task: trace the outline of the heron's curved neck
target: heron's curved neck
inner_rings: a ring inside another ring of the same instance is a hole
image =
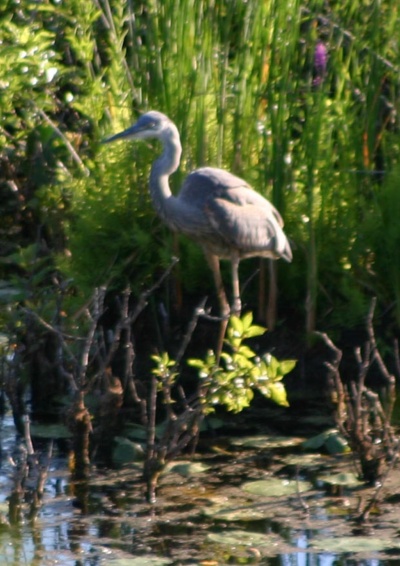
[[[163,151],[160,157],[152,165],[150,177],[150,192],[153,203],[158,213],[164,218],[168,220],[167,210],[171,204],[171,200],[175,200],[171,192],[169,184],[169,176],[178,168],[182,150],[178,130],[167,138],[161,140],[163,144]]]

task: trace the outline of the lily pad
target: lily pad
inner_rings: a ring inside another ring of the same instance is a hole
[[[351,451],[346,440],[336,429],[330,429],[311,438],[310,438],[302,443],[302,447],[305,449],[314,450],[318,450],[324,447],[329,454],[342,454]]]
[[[172,472],[177,473],[185,477],[187,477],[207,471],[210,467],[200,462],[182,461],[175,461],[177,462],[172,462],[165,467],[164,473]]]
[[[123,430],[123,436],[135,441],[146,441],[148,432],[146,427],[141,425],[135,424],[130,423],[125,426]],[[165,431],[165,423],[161,423],[156,426],[156,438],[159,439]]]
[[[340,473],[322,476],[318,478],[321,482],[322,481],[327,484],[334,486],[341,486],[351,488],[363,486],[365,483],[358,479],[357,475],[353,473],[346,473],[342,472],[344,473]]]
[[[121,437],[117,437],[114,439],[115,445],[112,455],[112,459],[113,463],[117,466],[122,466],[133,462],[137,462],[144,459],[144,451],[142,446],[138,443],[132,441],[126,438]]]
[[[57,439],[70,438],[71,434],[69,430],[65,425],[61,424],[31,424],[30,429],[31,435],[34,437],[48,439]]]
[[[122,432],[122,435],[132,440],[142,441],[146,441],[147,437],[147,431],[145,427],[140,425],[134,424],[126,424]]]
[[[236,506],[217,506],[217,505],[205,508],[204,513],[206,516],[211,517],[215,520],[230,522],[240,521],[241,522],[262,520],[269,517],[269,515],[261,509],[250,504],[251,505],[243,503],[243,505],[239,504]]]
[[[325,447],[329,454],[345,454],[350,452],[351,450],[346,439],[340,434],[332,434],[328,436],[325,442]]]
[[[169,559],[161,557],[149,556],[141,556],[134,558],[123,558],[111,560],[107,563],[111,566],[167,566],[172,564],[173,562]]]
[[[250,482],[247,482],[242,485],[243,490],[256,495],[271,497],[287,496],[312,489],[312,485],[308,482],[304,481],[299,481],[276,478],[267,478],[269,479]]]
[[[269,548],[274,545],[277,545],[280,538],[274,534],[267,534],[255,532],[251,532],[242,530],[225,530],[220,532],[212,532],[207,535],[207,540],[222,545],[227,546],[231,549],[240,546],[263,547],[265,546]]]
[[[208,417],[202,421],[200,425],[200,431],[203,432],[207,432],[211,430],[216,430],[223,427],[225,423],[224,422],[223,420],[216,417]]]
[[[333,537],[316,539],[310,541],[310,546],[316,549],[320,549],[326,552],[350,553],[351,552],[379,552],[387,550],[396,549],[400,549],[400,542],[397,542],[392,539],[388,539],[370,536],[346,536],[344,537]]]
[[[284,464],[291,466],[297,466],[303,468],[312,468],[317,466],[321,466],[324,457],[320,455],[322,454],[316,453],[305,453],[301,454],[297,454],[289,455],[281,458],[281,460]]]
[[[259,435],[255,436],[248,436],[231,439],[231,445],[245,448],[266,449],[271,449],[291,447],[300,445],[305,440],[302,438],[282,436],[264,435]]]

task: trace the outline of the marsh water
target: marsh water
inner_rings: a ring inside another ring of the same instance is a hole
[[[36,479],[31,486],[29,476],[21,493],[16,479],[23,443],[16,434],[11,416],[6,415],[1,422],[0,564],[62,565],[66,566],[129,565],[216,566],[228,564],[319,565],[359,564],[379,566],[400,561],[400,477],[397,468],[389,473],[366,522],[356,520],[361,510],[376,493],[376,488],[363,486],[354,472],[354,460],[351,454],[331,455],[325,450],[307,450],[303,438],[276,434],[244,434],[240,427],[228,435],[220,431],[206,434],[194,456],[171,462],[161,477],[156,503],[150,505],[145,500],[140,461],[125,463],[114,469],[93,469],[89,482],[72,481],[67,442],[56,438],[58,429],[43,427],[36,438],[34,426],[32,435],[42,474],[43,494],[39,501],[35,500]]]

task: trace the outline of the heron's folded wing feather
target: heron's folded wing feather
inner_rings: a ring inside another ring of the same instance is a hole
[[[275,251],[279,255],[278,250],[285,245],[280,241],[282,237],[286,239],[281,229],[279,221],[276,217],[274,207],[263,199],[258,204],[242,202],[235,202],[220,198],[209,199],[206,204],[205,211],[213,227],[230,246],[239,250],[244,254],[255,254],[263,252],[274,254]]]

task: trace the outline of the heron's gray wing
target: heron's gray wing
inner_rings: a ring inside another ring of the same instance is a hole
[[[202,207],[209,199],[217,196],[221,196],[228,190],[233,190],[246,188],[252,190],[245,181],[227,171],[221,169],[209,167],[205,167],[196,170],[189,174],[186,178],[179,194],[179,200],[193,206],[198,206]]]
[[[240,207],[247,205],[251,205],[258,207],[266,208],[269,214],[272,214],[280,226],[283,227],[283,221],[281,215],[275,207],[261,195],[254,190],[242,179],[225,170],[209,167],[205,167],[196,170],[188,175],[183,185],[179,195],[180,200],[190,205],[202,208],[214,198],[220,198]]]
[[[290,247],[282,230],[283,220],[275,207],[240,178],[224,170],[206,167],[196,170],[187,177],[179,195],[179,201],[194,212],[197,211],[196,222],[202,221],[202,235],[222,250],[235,249],[243,256],[248,255],[281,255],[289,259],[289,254]]]
[[[246,189],[240,194],[232,195],[230,191],[225,192],[224,198],[209,199],[206,204],[205,210],[211,224],[220,235],[231,247],[236,249],[243,255],[266,255],[277,256],[284,255],[288,245],[286,237],[283,232],[281,226],[283,222],[275,207],[254,191],[247,195]]]

